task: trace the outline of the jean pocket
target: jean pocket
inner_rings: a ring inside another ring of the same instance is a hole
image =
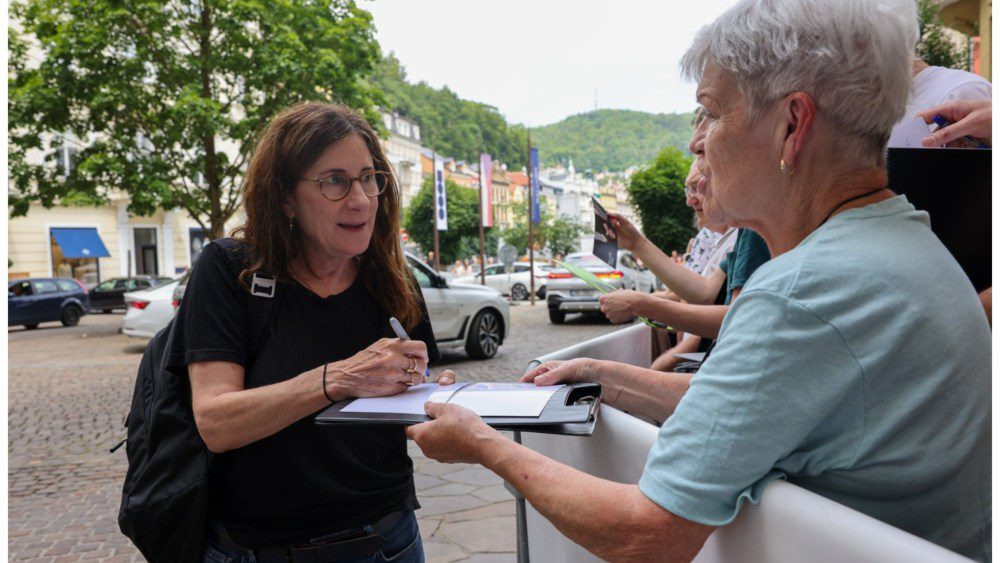
[[[388,548],[383,548],[376,553],[376,560],[380,562],[389,563],[389,562],[398,563],[422,563],[424,560],[421,537],[418,531],[415,539],[398,552]]]
[[[234,559],[208,543],[206,543],[203,552],[202,559],[203,563],[230,563],[234,561]]]

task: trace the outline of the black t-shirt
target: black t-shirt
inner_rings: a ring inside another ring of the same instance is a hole
[[[399,509],[418,509],[403,427],[395,426],[352,426],[336,427],[315,425],[312,414],[273,435],[243,447],[214,456],[210,472],[209,519],[223,527],[236,541],[249,548],[288,545],[378,520],[382,516]],[[203,361],[229,361],[245,366],[245,388],[255,388],[288,380],[323,363],[346,359],[384,337],[394,337],[387,314],[365,288],[360,277],[344,292],[324,299],[296,282],[277,282],[271,335],[255,351],[247,311],[247,299],[266,299],[252,295],[237,282],[238,272],[219,246],[213,243],[205,247],[191,276],[175,321],[175,346],[171,353],[171,364],[182,365]],[[423,301],[423,320],[410,334],[413,339],[426,342],[431,362],[440,358]]]

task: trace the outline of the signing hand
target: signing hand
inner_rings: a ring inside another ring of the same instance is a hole
[[[920,112],[916,115],[930,125],[935,115],[940,115],[952,124],[941,128],[922,140],[922,146],[929,147],[948,145],[964,136],[969,136],[982,140],[991,146],[992,128],[992,117],[991,100],[956,100]],[[958,146],[966,146],[959,141]]]
[[[537,385],[551,385],[575,382],[596,382],[598,374],[597,361],[589,358],[576,358],[568,361],[553,360],[545,362],[530,371],[520,378],[520,382],[527,383],[533,382]]]
[[[617,213],[609,212],[607,215],[617,234],[618,245],[620,249],[633,251],[645,237],[642,234],[629,220]]]
[[[349,397],[372,397],[392,395],[405,391],[408,385],[423,383],[428,361],[427,346],[421,341],[383,338],[348,359],[327,364],[327,393],[334,401]],[[454,382],[454,372],[446,371],[441,377],[450,377]]]
[[[435,420],[407,427],[405,432],[407,437],[415,442],[427,457],[443,463],[479,463],[482,449],[485,444],[494,439],[503,439],[499,433],[484,423],[481,418],[469,409],[457,405],[429,402],[425,406],[426,414]]]
[[[623,323],[631,320],[640,313],[641,306],[649,296],[632,290],[620,290],[605,294],[600,296],[599,301],[601,305],[601,310],[608,318],[613,323]]]

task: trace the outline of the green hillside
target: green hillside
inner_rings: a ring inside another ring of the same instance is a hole
[[[417,122],[421,126],[422,143],[441,154],[472,162],[477,161],[477,152],[480,148],[515,170],[526,165],[526,130],[522,124],[510,124],[493,106],[463,99],[447,87],[435,88],[423,82],[411,83],[407,78],[405,69],[391,52],[381,60],[369,80],[382,94],[381,104]],[[571,116],[557,123],[531,129],[532,144],[538,148],[543,165],[564,164],[571,158],[576,169],[621,171],[631,166],[643,166],[652,161],[660,151],[671,145],[685,152],[692,132],[692,114],[653,114],[637,111],[604,109]]]
[[[471,162],[477,162],[479,149],[493,155],[494,159],[516,168],[524,166],[526,162],[526,132],[523,126],[509,124],[496,108],[482,103],[462,99],[446,86],[442,88],[434,88],[423,82],[412,84],[407,79],[405,69],[391,52],[378,65],[369,81],[382,92],[385,106],[415,121],[421,128],[422,144],[444,155]]]
[[[544,164],[565,163],[571,158],[577,171],[590,169],[596,172],[603,170],[620,171],[634,165],[644,165],[650,162],[666,147],[673,146],[685,152],[693,131],[693,114],[652,114],[638,111],[602,109],[569,117],[557,123],[531,129],[531,138],[533,145],[539,148],[540,156]]]

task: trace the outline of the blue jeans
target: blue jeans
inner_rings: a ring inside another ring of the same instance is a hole
[[[385,541],[381,549],[374,554],[352,559],[338,560],[338,563],[425,563],[424,555],[416,517],[413,512],[409,512],[400,519],[394,528],[384,535]],[[229,551],[207,540],[203,553],[203,563],[257,563],[257,559],[251,554],[242,554]]]

